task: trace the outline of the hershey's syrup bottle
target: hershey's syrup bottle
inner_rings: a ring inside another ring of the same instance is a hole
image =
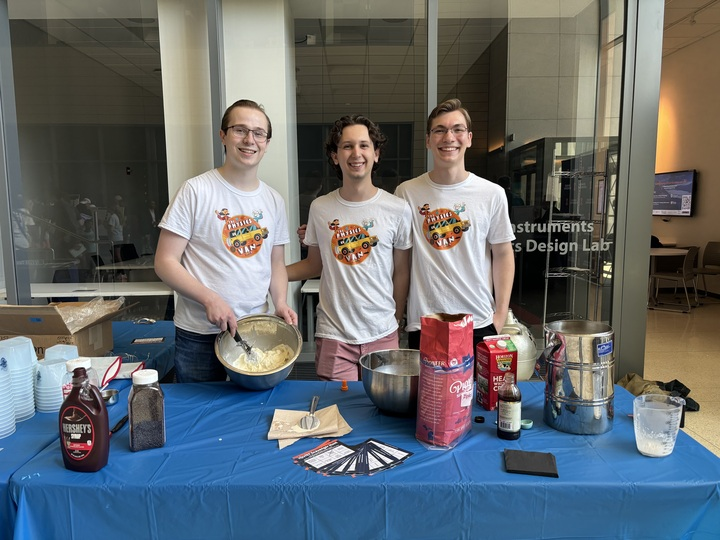
[[[70,470],[81,472],[94,472],[99,470],[107,464],[109,455],[109,442],[110,434],[108,424],[108,412],[104,401],[98,388],[89,381],[85,368],[78,367],[73,370],[72,390],[63,403],[59,415],[59,425],[61,449],[65,467]]]
[[[509,440],[514,440],[520,438],[521,426],[521,394],[519,389],[515,382],[515,377],[513,373],[505,373],[503,384],[498,388],[498,400],[497,435],[500,439]]]

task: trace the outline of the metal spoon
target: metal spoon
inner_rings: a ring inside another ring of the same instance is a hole
[[[309,414],[300,419],[300,427],[305,430],[313,430],[317,428],[320,423],[319,419],[315,416],[315,412],[319,401],[319,396],[315,395],[312,399]]]

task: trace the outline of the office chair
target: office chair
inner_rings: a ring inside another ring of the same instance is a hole
[[[135,246],[133,243],[124,243],[122,244],[116,244],[116,248],[119,248],[120,261],[127,261],[139,258],[139,256]],[[119,262],[118,260],[114,262]]]
[[[683,286],[686,302],[685,304],[678,303],[656,302],[660,305],[676,305],[682,307],[684,313],[689,313],[692,307],[699,305],[694,268],[694,262],[700,249],[696,246],[690,246],[683,260],[683,266],[676,271],[656,271],[649,276],[654,280],[655,288],[655,297],[658,298],[660,280],[671,281],[675,283],[676,291],[680,284]],[[694,291],[694,304],[691,304],[688,292],[688,283],[692,284]]]
[[[702,259],[702,266],[694,268],[695,277],[702,276],[703,288],[703,296],[707,296],[706,275],[720,275],[720,242],[716,241],[709,241],[704,248]]]

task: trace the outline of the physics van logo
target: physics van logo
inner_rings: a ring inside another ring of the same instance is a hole
[[[220,211],[215,211],[216,216],[224,222],[222,233],[223,244],[231,253],[240,258],[248,258],[253,256],[259,252],[265,239],[268,237],[268,229],[260,225],[258,221],[262,219],[263,215],[263,211],[253,211],[253,216],[241,215],[230,216],[228,209],[224,208]]]
[[[373,247],[377,245],[378,240],[377,236],[372,236],[368,231],[374,224],[374,219],[367,220],[363,220],[363,225],[351,224],[340,226],[338,218],[328,223],[328,228],[334,232],[331,242],[333,252],[338,261],[344,264],[351,265],[359,264],[368,258]]]
[[[464,220],[458,215],[465,210],[465,204],[455,204],[453,210],[446,208],[441,208],[431,211],[427,203],[418,208],[418,212],[425,217],[422,226],[424,238],[436,249],[441,250],[450,249],[459,243],[464,233],[470,228],[471,224],[469,220]]]

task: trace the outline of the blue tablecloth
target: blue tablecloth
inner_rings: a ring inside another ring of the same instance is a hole
[[[487,538],[717,538],[720,527],[720,459],[681,431],[674,452],[666,458],[646,458],[636,451],[631,417],[632,395],[616,386],[614,429],[604,435],[584,436],[562,433],[545,426],[542,420],[543,384],[522,382],[523,416],[536,424],[516,441],[502,441],[495,436],[494,414],[475,407],[488,421],[472,426],[472,433],[451,451],[429,451],[414,439],[414,420],[384,416],[368,401],[361,383],[350,383],[349,391],[341,392],[339,383],[287,381],[266,392],[246,392],[229,383],[164,385],[168,442],[163,448],[134,453],[129,450],[127,425],[112,438],[109,464],[98,473],[77,473],[65,470],[57,441],[24,465],[11,478],[10,488],[17,507],[15,538],[80,538],[88,533],[105,539],[137,537],[179,539],[188,538],[353,538],[464,539]],[[398,467],[372,476],[326,477],[293,464],[292,457],[318,445],[323,439],[304,439],[283,450],[265,437],[275,408],[304,410],[314,394],[320,395],[320,407],[336,403],[353,430],[341,440],[350,445],[374,438],[415,453]],[[503,448],[551,452],[556,456],[560,478],[511,474],[504,471]]]
[[[132,321],[112,321],[113,333],[114,353],[120,355],[134,355],[138,361],[145,361],[148,368],[156,369],[161,379],[174,367],[174,353],[175,327],[173,321],[158,321],[152,324],[137,324]],[[135,341],[148,338],[163,338],[162,342],[152,343]]]
[[[10,497],[8,488],[11,475],[21,466],[50,444],[58,442],[58,413],[36,413],[33,417],[17,424],[15,433],[0,440],[0,539],[12,538],[16,507]],[[146,366],[158,370],[161,377],[168,373],[174,363],[174,325],[172,321],[162,321],[149,325],[139,325],[129,321],[114,321],[113,326],[114,353],[120,355],[131,354],[146,362]],[[120,389],[125,388],[125,406],[118,404],[109,408],[111,427],[115,418],[119,419],[127,413],[127,395],[130,379],[112,381],[109,386]],[[163,343],[149,344],[132,343],[135,339],[146,337],[165,337]]]
[[[15,513],[16,508],[9,494],[9,481],[12,474],[22,465],[58,438],[58,413],[37,413],[33,418],[17,423],[15,433],[6,438],[0,439],[0,539],[12,538]]]

